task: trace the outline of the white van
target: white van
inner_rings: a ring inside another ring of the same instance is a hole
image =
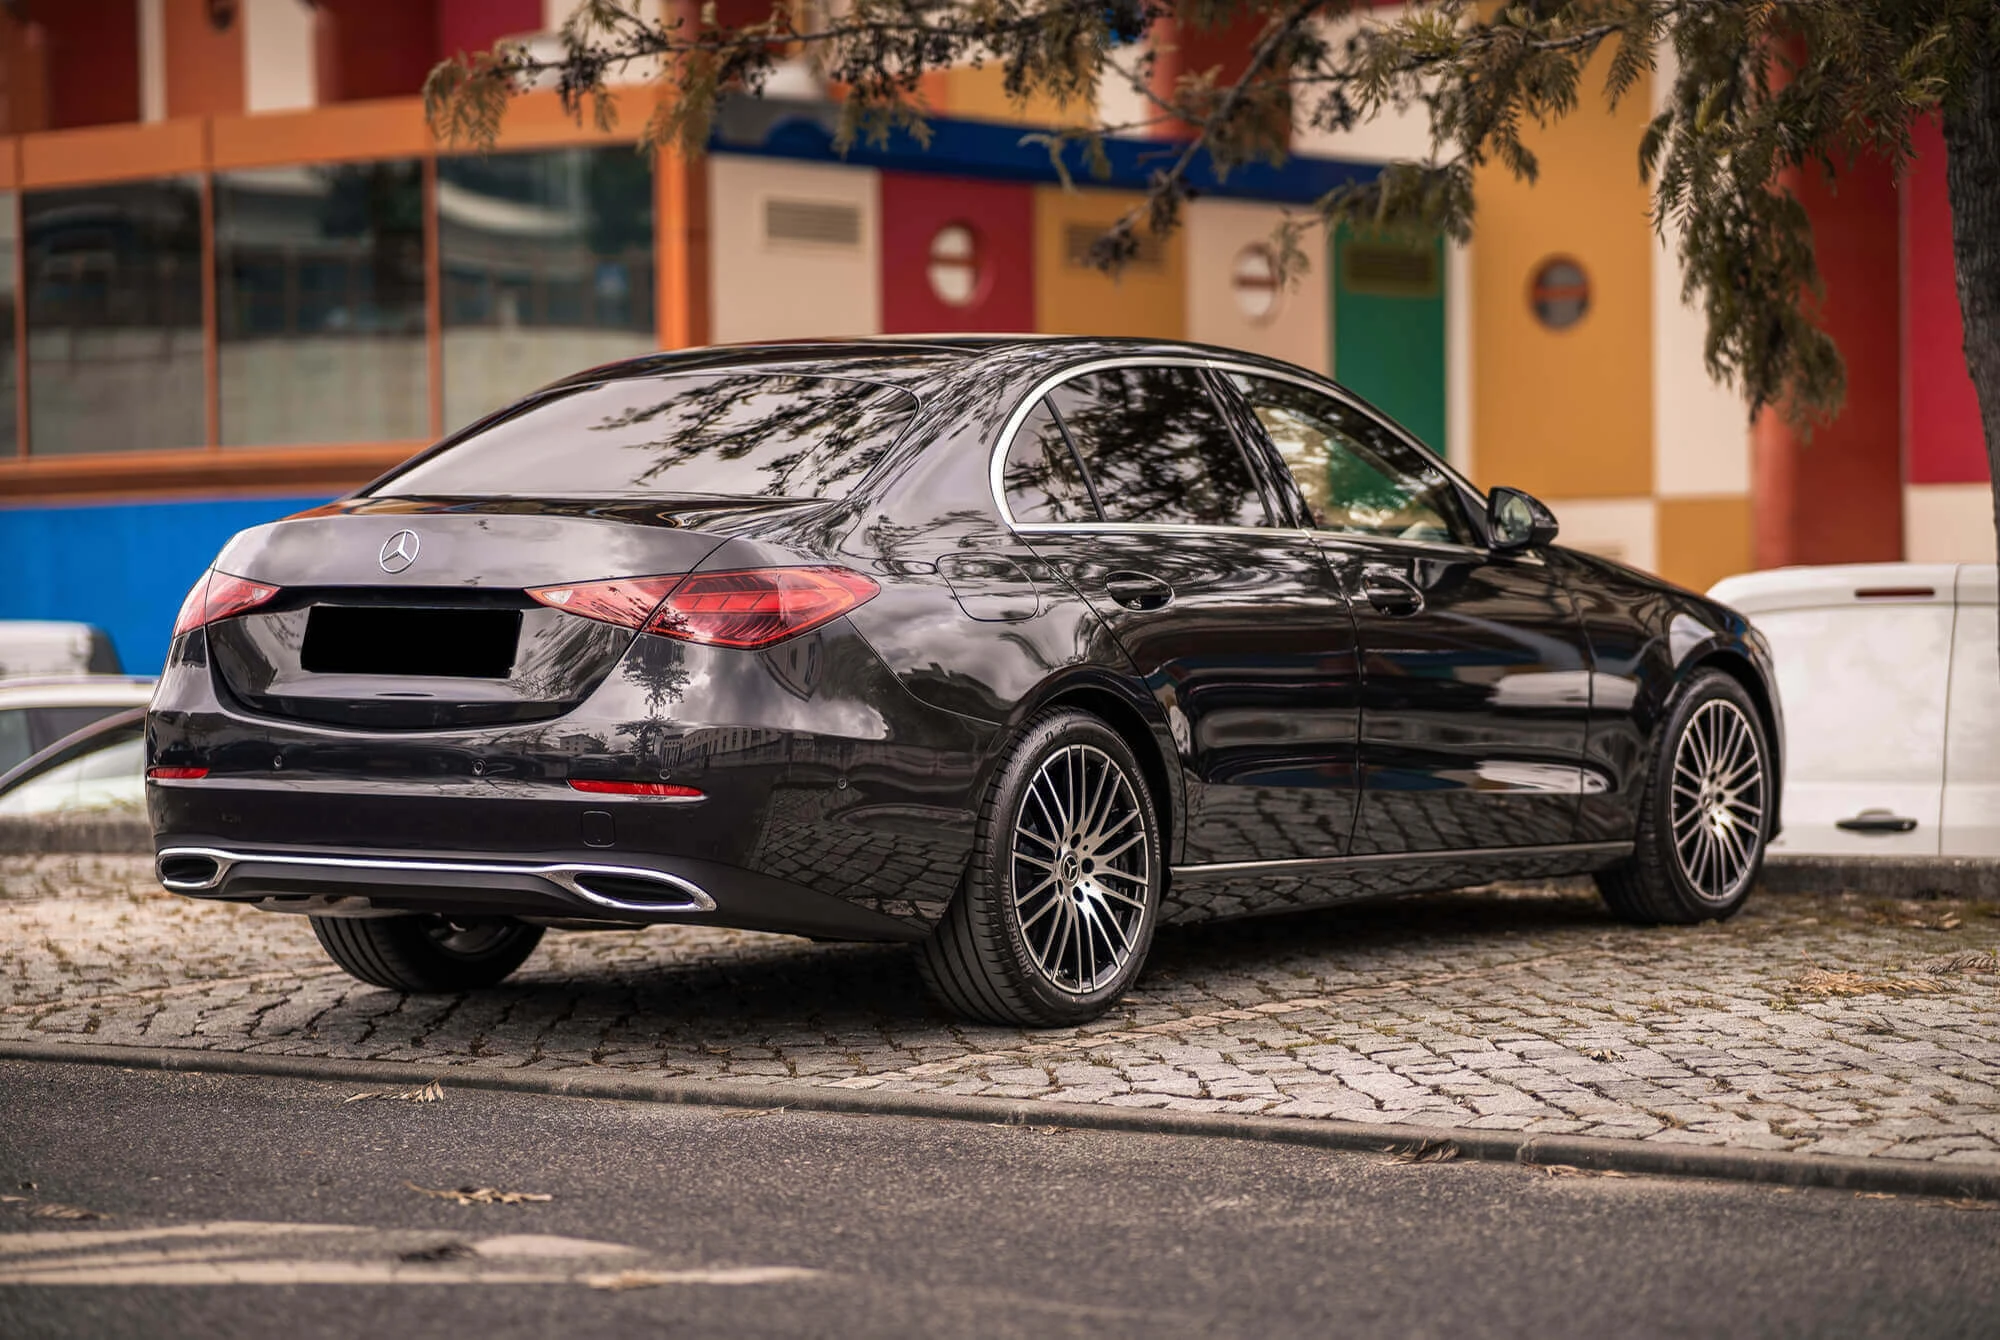
[[[1770,846],[1771,855],[2000,857],[2000,627],[1993,565],[1873,564],[1778,569],[1726,578],[1708,593],[1745,614],[1772,644],[1785,720],[1782,833]]]

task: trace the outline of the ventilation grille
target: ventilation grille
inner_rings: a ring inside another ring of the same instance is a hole
[[[1108,225],[1092,223],[1071,223],[1065,226],[1065,255],[1069,265],[1088,268],[1091,264],[1090,257],[1091,248],[1108,230]],[[1145,269],[1159,269],[1163,265],[1164,249],[1160,239],[1149,234],[1142,234],[1137,237],[1137,251],[1128,264],[1128,268]]]
[[[861,244],[862,226],[860,207],[846,203],[781,199],[769,199],[764,204],[765,237],[770,242],[856,248]]]
[[[1437,254],[1433,246],[1410,247],[1391,244],[1353,242],[1344,251],[1345,287],[1352,292],[1404,297],[1431,297],[1438,291]]]

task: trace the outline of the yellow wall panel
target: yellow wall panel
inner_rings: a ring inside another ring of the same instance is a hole
[[[1722,578],[1752,569],[1751,504],[1747,496],[1663,499],[1657,503],[1658,571],[1662,577],[1697,591],[1704,591]]]
[[[1105,230],[1142,199],[1137,193],[1038,187],[1035,198],[1036,255],[1035,278],[1039,330],[1046,333],[1183,338],[1186,328],[1185,229],[1165,241],[1143,238],[1141,254],[1114,278],[1079,262],[1079,254],[1089,238]]]
[[[958,66],[944,72],[942,106],[933,105],[938,112],[956,118],[1031,125],[1079,125],[1093,120],[1096,111],[1094,98],[1087,95],[1063,107],[1046,94],[1037,94],[1021,104],[1008,99],[1004,86],[1004,69],[996,62],[980,67]]]
[[[1650,101],[1644,81],[1627,94],[1616,114],[1606,112],[1600,95],[1607,59],[1600,59],[1584,74],[1582,103],[1576,113],[1525,138],[1541,162],[1539,181],[1529,186],[1498,165],[1480,169],[1476,184],[1478,205],[1472,254],[1473,389],[1477,472],[1483,484],[1508,484],[1550,497],[1636,497],[1652,493],[1651,238],[1647,191],[1636,171],[1637,152]],[[1535,273],[1553,257],[1580,263],[1590,283],[1589,307],[1582,320],[1564,330],[1551,330],[1535,318],[1530,299]]]

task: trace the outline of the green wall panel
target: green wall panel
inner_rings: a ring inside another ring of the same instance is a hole
[[[1378,236],[1357,236],[1344,226],[1334,236],[1331,248],[1333,377],[1380,408],[1442,455],[1446,446],[1446,355],[1443,240],[1425,243]]]

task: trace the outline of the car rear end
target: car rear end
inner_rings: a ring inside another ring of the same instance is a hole
[[[876,579],[833,551],[849,523],[848,496],[882,461],[917,409],[910,393],[870,382],[748,372],[612,379],[558,389],[346,501],[238,535],[187,599],[149,720],[148,793],[162,883],[178,892],[327,916],[430,911],[572,923],[699,920],[844,938],[915,939],[948,896],[960,836],[922,818],[938,768],[929,757],[914,775],[895,749],[970,754],[963,724],[908,697],[845,616],[877,594]],[[917,822],[882,823],[882,812],[917,814]]]

